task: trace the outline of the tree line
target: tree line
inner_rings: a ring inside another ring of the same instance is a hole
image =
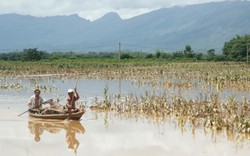
[[[51,52],[41,51],[37,48],[33,48],[25,49],[20,52],[16,52],[0,53],[0,60],[13,61],[36,61],[46,59],[76,59],[80,58],[84,59],[89,58],[103,58],[138,59],[149,59],[153,58],[157,59],[178,60],[185,60],[183,59],[191,60],[195,60],[218,61],[247,61],[247,51],[250,52],[250,35],[246,35],[242,36],[237,35],[237,36],[228,41],[224,43],[223,52],[222,54],[216,54],[215,49],[209,49],[206,53],[196,52],[193,51],[191,45],[186,45],[183,51],[178,51],[170,53],[160,50],[150,53],[146,52],[134,51],[133,52],[129,51],[121,51],[120,53],[116,52],[89,52],[85,53],[67,52]]]

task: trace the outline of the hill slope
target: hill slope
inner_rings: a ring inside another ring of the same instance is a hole
[[[209,3],[180,7],[164,8],[125,20],[121,19],[117,13],[108,13],[101,18],[92,22],[81,18],[76,15],[67,16],[39,17],[26,16],[15,14],[10,14],[0,15],[0,51],[5,51],[22,50],[26,48],[33,48],[37,47],[42,50],[53,51],[100,51],[117,50],[118,41],[122,43],[122,48],[130,50],[154,50],[158,49],[169,50],[182,50],[187,44],[191,45],[194,50],[198,50],[205,51],[213,47],[220,52],[224,42],[237,35],[250,34],[250,2],[231,2]]]

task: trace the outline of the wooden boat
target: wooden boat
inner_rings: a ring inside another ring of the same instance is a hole
[[[57,110],[50,109],[49,108],[50,112],[54,112],[55,113],[44,114],[39,112],[42,112],[37,110],[31,109],[29,109],[29,114],[31,117],[43,119],[54,119],[63,120],[67,119],[72,120],[80,120],[80,119],[85,112],[85,110],[83,109],[81,109],[75,112],[67,113],[58,112]]]

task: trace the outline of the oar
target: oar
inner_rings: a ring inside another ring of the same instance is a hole
[[[79,80],[78,78],[75,85],[75,89],[76,88]]]
[[[18,115],[19,116],[23,115],[24,114],[29,111],[29,109],[24,112]],[[51,99],[48,100],[40,104],[44,104],[50,101]],[[32,108],[33,109],[36,107]]]

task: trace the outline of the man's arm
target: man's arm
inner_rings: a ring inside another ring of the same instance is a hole
[[[33,99],[34,98],[30,97],[28,103],[29,108],[30,108],[34,107],[32,105],[33,101],[32,103]]]
[[[75,96],[74,97],[75,101],[79,99],[80,98],[76,88],[74,89],[75,91]]]

